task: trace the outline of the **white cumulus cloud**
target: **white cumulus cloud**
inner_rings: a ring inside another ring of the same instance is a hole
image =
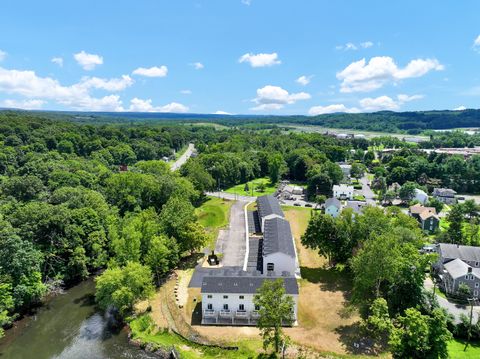
[[[357,44],[351,42],[348,42],[342,45],[338,45],[334,48],[336,48],[336,50],[341,50],[346,51],[353,50],[353,51],[361,49],[366,49],[371,47],[375,44],[371,41],[367,41]]]
[[[0,50],[0,61],[2,61],[6,58],[7,54],[7,52]]]
[[[215,112],[214,113],[214,114],[221,115],[231,115],[231,113],[225,111],[219,110]]]
[[[74,58],[77,62],[83,69],[88,71],[92,70],[98,65],[104,64],[103,63],[103,57],[99,56],[100,55],[86,53],[86,52],[82,50],[81,52],[74,54]]]
[[[262,88],[257,89],[257,97],[251,101],[258,105],[251,109],[260,111],[265,110],[276,110],[280,109],[289,104],[293,104],[298,101],[303,100],[307,100],[311,98],[310,94],[305,92],[293,93],[291,94],[286,90],[278,86],[267,85]]]
[[[278,57],[278,54],[274,52],[270,54],[264,53],[255,54],[249,53],[245,54],[239,58],[239,62],[242,63],[247,62],[253,67],[266,67],[281,64],[281,62]]]
[[[163,65],[159,67],[156,66],[148,68],[140,67],[134,70],[132,74],[142,76],[149,77],[163,77],[167,76],[168,72],[168,70],[167,66]]]
[[[62,57],[53,57],[51,60],[52,63],[56,64],[61,67],[63,67],[63,65],[64,61]]]
[[[461,105],[462,106],[459,106],[453,109],[455,111],[463,111],[467,109],[465,106]]]
[[[413,95],[411,96],[403,94],[397,95],[396,101],[390,97],[385,95],[374,98],[365,98],[360,100],[359,102],[363,110],[368,111],[377,111],[388,110],[395,111],[401,108],[399,107],[407,102],[422,99],[424,95]]]
[[[304,86],[308,85],[311,81],[311,78],[314,76],[307,76],[303,75],[296,79],[296,81],[297,83]]]
[[[360,46],[365,49],[368,48],[373,47],[374,43],[373,45],[373,42],[369,41],[365,41],[365,42],[360,43]]]
[[[88,89],[92,88],[105,90],[111,92],[116,92],[121,91],[134,84],[134,80],[130,76],[126,75],[122,75],[122,77],[120,78],[105,79],[96,77],[83,77],[79,85],[84,87]]]
[[[172,102],[163,106],[153,106],[151,98],[145,100],[137,98],[133,98],[130,102],[130,106],[128,110],[134,112],[156,112],[183,113],[188,112],[189,108],[183,104]]]
[[[192,91],[188,89],[184,89],[186,90],[181,90],[180,93],[185,95],[189,95],[192,94]]]
[[[347,107],[343,104],[331,104],[333,105],[321,106],[314,106],[310,108],[308,114],[312,116],[320,115],[322,114],[343,113],[356,113],[360,112],[360,110],[354,107],[350,108]]]
[[[20,109],[30,110],[39,109],[45,104],[45,101],[40,100],[36,99],[26,100],[15,100],[7,99],[2,102],[0,106],[2,107]]]
[[[200,62],[194,62],[196,63],[192,63],[191,66],[193,66],[196,70],[200,70],[204,68],[204,65]]]
[[[340,91],[345,93],[358,92],[366,92],[375,90],[383,87],[386,83],[411,78],[420,77],[431,71],[441,71],[445,67],[435,59],[416,59],[412,60],[403,68],[399,68],[391,57],[384,56],[382,57],[374,57],[367,63],[365,58],[350,64],[343,70],[337,73],[337,79],[342,81]]]

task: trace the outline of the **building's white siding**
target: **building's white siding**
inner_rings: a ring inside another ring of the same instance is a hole
[[[295,258],[279,252],[276,252],[263,257],[263,273],[267,275],[267,268],[269,263],[273,263],[274,267],[274,272],[280,275],[283,271],[288,272],[293,275],[296,270],[296,263]]]
[[[335,198],[342,199],[353,199],[354,190],[353,186],[338,185],[334,185],[333,188],[333,195]]]
[[[426,203],[428,199],[428,195],[423,191],[418,189],[415,190],[415,195],[413,199],[414,200],[418,201],[419,203],[424,204]]]

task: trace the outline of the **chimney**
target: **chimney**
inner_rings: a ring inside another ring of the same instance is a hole
[[[468,267],[468,273],[472,273],[472,267]]]

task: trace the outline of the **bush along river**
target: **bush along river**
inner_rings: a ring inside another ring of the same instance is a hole
[[[95,308],[94,295],[95,288],[93,279],[90,279],[48,300],[43,307],[39,308],[35,314],[15,322],[14,327],[6,331],[4,338],[0,339],[0,359],[105,359],[132,358],[149,359],[158,357],[130,344],[128,338],[127,330],[117,325],[112,315],[100,312]]]

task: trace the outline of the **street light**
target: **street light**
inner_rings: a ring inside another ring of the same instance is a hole
[[[470,342],[471,335],[471,331],[473,312],[473,308],[474,302],[478,299],[474,297],[467,299],[470,305],[470,314],[469,323],[467,340],[464,350],[465,352]]]

